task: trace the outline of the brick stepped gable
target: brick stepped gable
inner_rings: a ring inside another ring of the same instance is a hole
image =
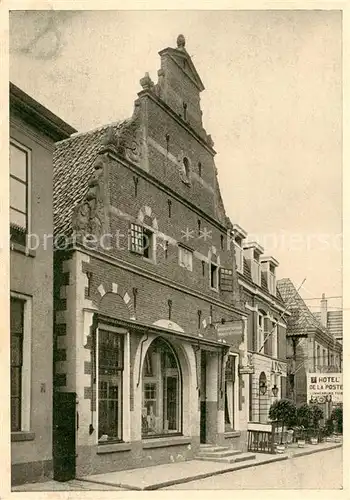
[[[199,453],[195,458],[196,460],[211,461],[223,463],[236,463],[248,460],[254,460],[256,457],[256,455],[252,453],[245,453],[239,450],[235,450],[228,447],[211,445],[201,445]]]

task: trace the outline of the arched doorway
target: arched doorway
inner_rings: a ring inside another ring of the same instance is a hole
[[[142,437],[160,436],[172,434],[180,434],[182,431],[182,410],[181,406],[182,394],[182,380],[180,366],[176,353],[170,344],[161,337],[157,337],[150,345],[146,353],[143,364],[142,375],[142,402],[141,417]]]

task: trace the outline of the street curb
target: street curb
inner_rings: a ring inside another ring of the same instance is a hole
[[[248,462],[237,463],[231,467],[210,472],[200,473],[194,474],[194,475],[182,478],[174,479],[143,487],[132,486],[124,483],[113,483],[101,481],[84,479],[85,478],[75,478],[78,480],[93,483],[102,484],[108,486],[112,486],[129,490],[138,491],[149,491],[156,490],[179,484],[182,484],[223,474],[258,466],[280,461],[287,460],[334,449],[342,447],[342,443],[337,443],[326,448],[307,450],[293,453],[289,455],[285,454],[278,456],[272,456],[257,462]]]
[[[297,452],[293,453],[288,457],[291,458],[297,458],[303,456],[312,454],[324,451],[326,451],[342,447],[342,443],[337,443],[335,444],[330,446],[326,448],[320,449],[313,449]]]
[[[118,487],[136,491],[146,491],[155,490],[179,484],[183,484],[189,482],[214,476],[241,470],[255,466],[262,465],[279,461],[283,461],[288,459],[288,455],[283,455],[281,456],[277,456],[265,459],[258,462],[247,462],[237,463],[231,467],[214,471],[202,473],[198,473],[187,477],[161,482],[143,487],[132,486],[124,483],[113,483],[94,480],[90,480],[81,478],[75,478],[78,480]]]

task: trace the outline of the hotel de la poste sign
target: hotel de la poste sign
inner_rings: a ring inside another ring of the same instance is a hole
[[[342,403],[343,399],[343,373],[307,373],[307,400],[311,403],[320,403],[331,402],[335,404]]]

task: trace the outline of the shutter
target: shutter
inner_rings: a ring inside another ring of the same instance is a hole
[[[233,292],[233,271],[232,269],[220,268],[220,287],[221,291],[224,291]]]
[[[278,328],[277,353],[277,355],[278,359],[282,359],[285,360],[286,358],[286,329],[280,326]]]
[[[281,399],[283,399],[287,398],[287,377],[283,376],[281,376]]]

